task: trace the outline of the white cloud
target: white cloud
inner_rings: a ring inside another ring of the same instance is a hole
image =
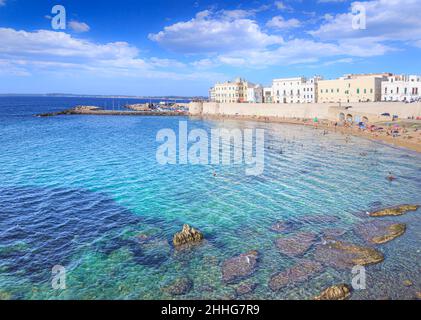
[[[211,53],[228,52],[238,50],[246,46],[252,48],[262,48],[271,45],[282,43],[283,39],[278,36],[268,34],[262,31],[257,22],[253,20],[244,18],[244,13],[236,11],[229,14],[225,11],[214,13],[210,11],[204,11],[197,14],[195,18],[185,22],[180,22],[166,27],[158,33],[149,35],[149,39],[158,43],[162,46],[173,51],[185,53]]]
[[[68,25],[74,32],[81,33],[87,32],[90,30],[90,26],[87,24],[83,22],[80,22],[73,20],[69,22]]]
[[[304,39],[294,39],[289,41],[285,41],[282,45],[274,49],[248,50],[233,52],[221,55],[216,58],[220,63],[228,64],[233,66],[240,67],[263,68],[271,66],[282,65],[308,64],[328,59],[335,59],[338,61],[344,62],[351,57],[368,57],[381,55],[393,49],[374,43],[367,42],[360,44],[349,41],[338,43],[330,43]]]
[[[318,0],[318,3],[339,3],[349,1],[347,0]]]
[[[224,11],[214,12],[207,10],[198,13],[192,20],[185,22],[179,22],[165,28],[160,33],[148,35],[150,39],[158,43],[165,48],[185,54],[194,54],[201,55],[201,59],[190,64],[195,67],[205,69],[225,65],[240,67],[260,68],[277,65],[306,64],[333,59],[337,61],[345,61],[351,57],[368,57],[379,56],[396,49],[388,45],[378,42],[376,37],[332,39],[302,38],[295,38],[293,34],[288,41],[261,29],[257,21],[246,17],[251,13],[240,10],[232,11],[228,15]],[[266,23],[267,27],[275,29],[290,29],[304,26],[298,19],[285,20],[282,16],[276,16]],[[326,16],[324,21],[326,25],[335,20],[337,16]]]
[[[0,0],[0,7],[3,6],[7,5],[6,4],[6,0]]]
[[[275,6],[278,10],[291,12],[293,11],[292,7],[286,4],[284,3],[286,2],[280,1],[275,1]]]
[[[206,59],[203,59],[191,62],[191,65],[199,69],[209,69],[217,66],[218,64],[217,62],[209,58],[204,58]]]
[[[19,31],[9,28],[0,28],[0,54],[10,54],[24,56],[41,56],[70,57],[98,59],[112,59],[124,57],[133,59],[138,53],[138,49],[130,45],[126,42],[118,42],[103,44],[98,44],[85,40],[73,38],[72,36],[63,32],[58,32],[46,30],[41,30],[33,32]]]
[[[139,50],[126,42],[115,42],[100,44],[81,39],[77,39],[66,33],[47,30],[41,30],[33,32],[19,31],[9,28],[0,28],[0,61],[1,73],[19,76],[27,76],[34,73],[45,72],[61,75],[86,73],[97,76],[118,76],[144,78],[189,79],[204,79],[209,78],[216,79],[218,75],[214,73],[198,73],[177,60],[155,58],[139,58]]]
[[[288,20],[286,20],[281,16],[276,16],[271,19],[271,20],[267,22],[266,26],[271,28],[278,29],[287,29],[296,28],[301,26],[301,22],[297,19],[293,18]]]
[[[416,41],[421,40],[421,20],[418,13],[421,12],[421,2],[417,0],[374,0],[363,2],[353,2],[348,13],[338,14],[321,25],[319,29],[310,32],[310,34],[323,40],[331,40],[358,39],[369,38],[379,43],[386,41]],[[354,17],[352,13],[352,8],[357,8],[362,5],[366,10],[366,19],[367,25],[365,30],[355,30],[352,26],[352,21]]]

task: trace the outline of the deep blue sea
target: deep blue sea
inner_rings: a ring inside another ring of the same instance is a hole
[[[421,203],[421,155],[416,153],[359,138],[333,133],[326,135],[312,128],[289,125],[227,120],[215,121],[177,117],[87,116],[34,117],[35,114],[58,111],[81,104],[112,107],[112,99],[49,98],[37,97],[0,97],[0,299],[293,299],[310,299],[327,286],[352,280],[352,272],[327,266],[307,279],[292,283],[275,293],[267,286],[271,276],[292,266],[302,259],[313,259],[315,249],[323,240],[323,233],[334,228],[346,241],[365,244],[358,232],[359,225],[371,222],[365,212],[378,208],[406,203]],[[155,155],[157,149],[156,134],[162,128],[178,129],[180,120],[187,121],[189,128],[211,129],[215,127],[265,129],[265,170],[262,176],[245,176],[243,166],[187,165],[158,165]],[[386,256],[383,263],[367,267],[367,289],[353,292],[352,299],[413,299],[416,291],[421,291],[421,210],[391,220],[406,223],[408,228],[404,235],[393,241],[377,247]],[[235,293],[239,283],[227,284],[221,280],[221,268],[225,260],[251,250],[258,250],[260,257],[255,272],[242,281],[256,288],[244,296]],[[308,231],[318,234],[314,244],[302,257],[290,257],[280,253],[275,244],[277,238],[289,235],[272,232],[270,227],[279,220],[292,226],[288,234]],[[171,238],[186,222],[202,231],[206,239],[203,244],[186,251],[175,250]],[[162,289],[179,277],[190,277],[192,289],[183,295],[174,297]],[[51,268],[61,264],[66,270],[66,290],[53,290]],[[391,171],[398,179],[391,183],[385,178]],[[123,105],[128,100],[114,100],[115,107]],[[408,279],[414,284],[408,287],[402,283]]]

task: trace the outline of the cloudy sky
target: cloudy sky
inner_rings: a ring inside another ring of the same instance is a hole
[[[38,0],[0,0],[0,93],[48,93],[52,92],[90,94],[153,95],[206,95],[212,83],[241,76],[258,83],[269,84],[272,78],[321,75],[327,78],[337,77],[345,73],[385,72],[421,74],[421,0],[377,0],[356,2],[345,0],[246,0],[212,0],[92,0],[88,1],[76,0],[58,1]],[[66,8],[66,29],[56,31],[52,25],[55,15],[51,10],[58,3]],[[365,30],[356,15],[361,13],[365,10]]]

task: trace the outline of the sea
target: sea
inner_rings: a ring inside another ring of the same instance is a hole
[[[364,139],[301,126],[237,120],[211,120],[198,118],[153,116],[90,116],[77,115],[40,118],[37,114],[61,111],[77,105],[95,105],[110,109],[147,101],[122,99],[13,96],[0,98],[0,299],[34,300],[69,299],[86,300],[219,299],[284,300],[311,299],[327,287],[341,283],[352,283],[355,275],[351,270],[324,263],[322,270],[303,276],[291,271],[289,281],[281,290],[273,291],[270,285],[272,277],[306,261],[314,261],[318,247],[326,244],[328,234],[333,234],[342,241],[376,248],[386,257],[382,263],[366,266],[364,274],[365,286],[354,291],[350,299],[413,299],[421,289],[421,210],[398,217],[380,219],[407,224],[405,235],[383,245],[368,244],[360,232],[362,226],[375,222],[366,212],[400,204],[421,204],[421,154]],[[264,170],[261,175],[245,175],[245,165],[191,164],[159,164],[156,155],[161,142],[157,141],[157,133],[163,129],[178,130],[180,122],[187,122],[188,128],[209,131],[215,128],[265,130]],[[258,261],[252,269],[228,284],[223,278],[224,267],[232,258],[254,250],[259,253]],[[278,239],[303,233],[314,234],[314,242],[300,255],[288,255],[276,245]],[[175,248],[171,239],[186,223],[204,233],[203,243],[183,249]],[[189,286],[177,294],[167,289],[179,279],[189,279]],[[386,178],[390,171],[397,179],[391,182]],[[283,230],[273,230],[276,224],[286,226]],[[239,290],[240,286],[248,286],[251,290]]]

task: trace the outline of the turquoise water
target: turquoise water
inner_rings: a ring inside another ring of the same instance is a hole
[[[323,136],[321,131],[298,126],[226,120],[221,122],[178,117],[121,117],[67,116],[37,119],[33,114],[61,110],[76,104],[100,102],[94,99],[28,98],[0,98],[0,294],[11,299],[222,299],[309,299],[330,284],[352,281],[352,273],[328,267],[305,282],[295,283],[276,293],[271,291],[267,284],[272,274],[284,270],[303,258],[311,259],[324,231],[333,228],[342,230],[344,239],[357,243],[364,243],[356,231],[358,225],[367,221],[366,211],[381,207],[406,203],[421,203],[421,155],[355,137],[348,140],[343,135],[333,133]],[[188,121],[189,128],[260,128],[266,131],[265,168],[263,176],[245,176],[243,166],[193,166],[189,165],[161,166],[155,160],[157,131],[164,128],[178,130],[179,120]],[[353,293],[353,299],[412,299],[416,291],[421,291],[421,210],[391,220],[408,223],[406,235],[377,248],[385,254],[385,262],[367,268],[367,289]],[[238,284],[224,284],[221,279],[221,267],[224,260],[251,250],[258,250],[261,255],[255,273],[245,281],[257,284],[255,292],[242,296],[235,295]],[[315,244],[302,258],[292,258],[280,254],[274,242],[281,235],[270,231],[271,226],[278,221],[288,222],[292,227],[289,233],[311,231],[320,234]],[[185,222],[204,232],[206,241],[194,249],[180,252],[173,248],[171,242],[173,234],[181,229]],[[161,289],[175,279],[187,276],[193,281],[193,289],[184,295],[175,298]],[[66,290],[59,291],[51,289],[51,267],[61,264],[67,268]],[[399,178],[392,183],[384,179],[390,171]],[[406,288],[402,282],[408,279],[414,284]],[[139,235],[148,236],[148,242],[139,241]]]

